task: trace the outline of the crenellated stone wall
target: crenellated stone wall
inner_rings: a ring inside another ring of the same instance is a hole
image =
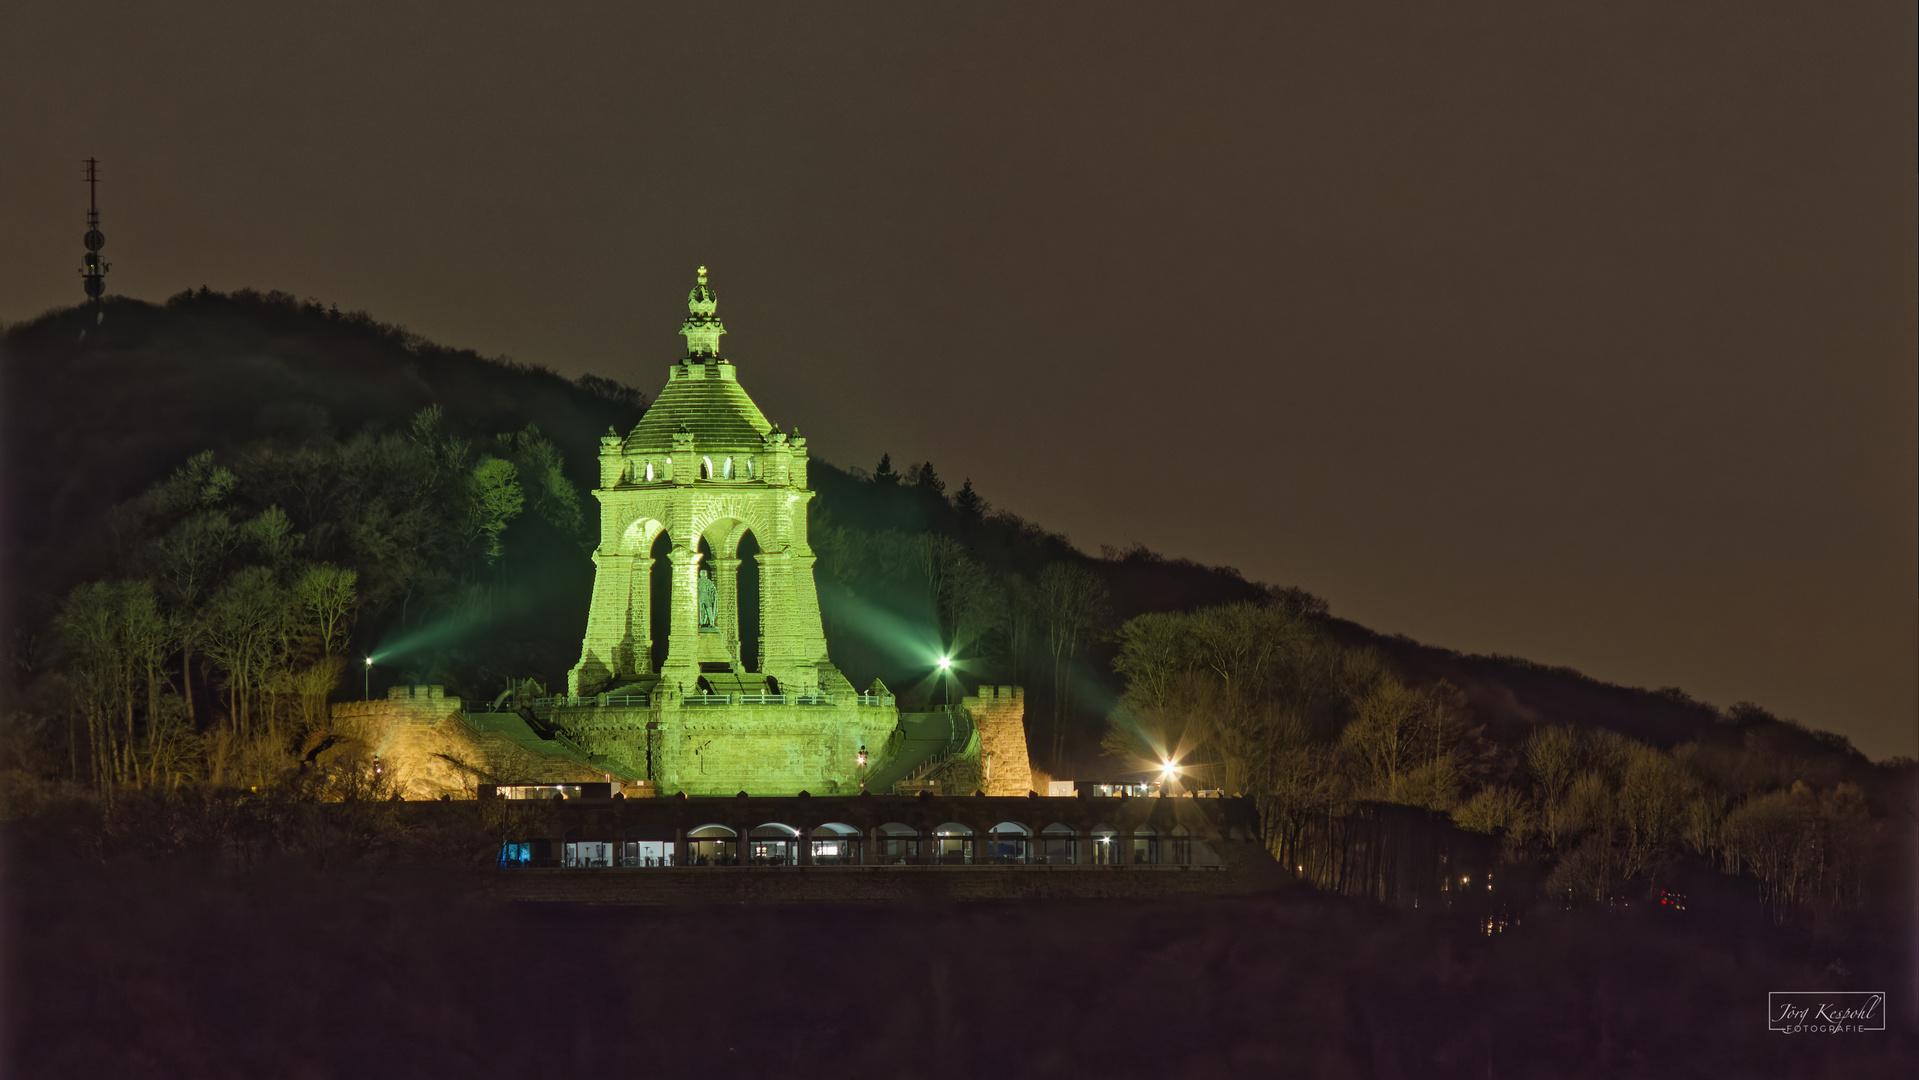
[[[1022,686],[981,685],[975,695],[964,698],[961,703],[972,718],[978,732],[982,789],[990,796],[1018,796],[1027,794],[1032,787],[1032,776],[1025,729],[1025,700]]]

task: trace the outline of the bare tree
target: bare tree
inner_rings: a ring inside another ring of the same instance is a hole
[[[1106,587],[1091,570],[1079,563],[1051,563],[1042,570],[1037,583],[1040,620],[1046,628],[1053,662],[1054,710],[1051,744],[1051,758],[1056,772],[1061,769],[1064,747],[1064,717],[1068,709],[1071,689],[1071,667],[1081,646],[1107,617],[1111,601]]]

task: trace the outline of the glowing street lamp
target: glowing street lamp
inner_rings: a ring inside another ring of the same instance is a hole
[[[370,700],[370,673],[373,662],[369,655],[365,657],[365,673],[363,681],[363,700]]]
[[[1162,796],[1166,792],[1167,788],[1180,775],[1180,768],[1177,763],[1169,759],[1163,761],[1160,772],[1162,778],[1160,786]]]
[[[938,665],[946,690],[946,704],[950,713],[951,695],[951,687],[950,676],[952,665],[951,656],[943,655],[938,658]]]

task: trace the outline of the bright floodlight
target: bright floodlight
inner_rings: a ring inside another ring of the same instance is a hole
[[[941,670],[949,670],[951,666],[951,658],[946,656],[941,656],[938,663]]]
[[[365,662],[368,667],[372,666],[373,662],[370,656],[365,657]]]
[[[1176,763],[1169,760],[1162,763],[1162,774],[1169,778],[1176,776],[1179,772],[1179,768]]]

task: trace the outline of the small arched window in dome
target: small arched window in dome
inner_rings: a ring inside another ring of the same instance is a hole
[[[732,457],[729,456],[723,460],[722,467],[722,478],[729,480],[734,479],[734,463]]]
[[[703,457],[701,466],[700,479],[711,479],[713,476],[713,464],[710,457]]]
[[[655,480],[655,470],[652,462],[648,461],[645,466],[644,473],[645,480],[650,482]]]
[[[749,480],[756,478],[756,469],[755,460],[749,457],[745,461],[745,469],[746,475]]]

